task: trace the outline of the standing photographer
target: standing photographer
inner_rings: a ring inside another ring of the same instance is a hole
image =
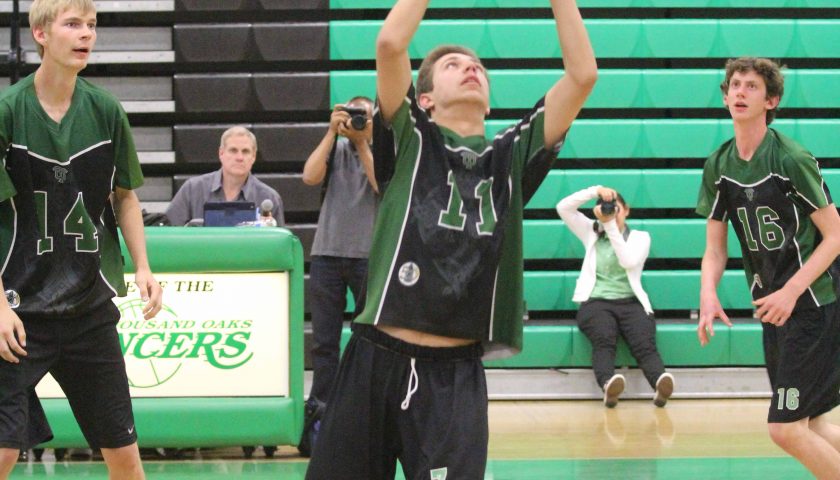
[[[586,251],[572,301],[581,303],[577,316],[579,328],[592,343],[592,365],[598,384],[604,391],[604,404],[610,408],[615,407],[625,387],[624,375],[614,373],[616,347],[619,334],[625,339],[651,387],[655,389],[654,404],[663,408],[673,391],[675,381],[670,373],[666,373],[655,343],[656,327],[649,299],[641,284],[641,274],[650,249],[650,235],[646,232],[630,229],[625,221],[631,209],[615,190],[599,186],[593,186],[572,194],[560,201],[556,207],[558,213],[568,227],[584,244]],[[599,199],[592,212],[598,220],[594,222],[578,210],[585,202]]]
[[[355,97],[345,105],[337,105],[332,112],[328,132],[306,161],[303,172],[303,181],[308,185],[322,184],[323,202],[311,254],[309,291],[313,333],[313,345],[311,351],[313,366],[313,381],[306,409],[305,426],[299,450],[307,457],[317,435],[317,422],[329,399],[339,362],[339,347],[346,303],[346,291],[349,286],[359,311],[364,302],[368,255],[371,243],[371,234],[378,202],[378,191],[373,169],[373,161],[370,145],[372,137],[372,113],[373,103],[368,97]]]

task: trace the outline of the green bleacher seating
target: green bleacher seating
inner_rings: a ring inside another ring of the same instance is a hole
[[[721,323],[715,324],[715,335],[706,347],[701,347],[696,335],[696,323],[679,323],[659,324],[657,328],[657,345],[664,362],[669,368],[680,367],[703,367],[724,366],[759,367],[765,365],[761,340],[761,324],[756,320],[743,320],[737,322],[730,328]],[[575,325],[525,325],[523,337],[523,350],[518,355],[504,359],[485,361],[485,366],[492,368],[588,368],[591,363],[591,345]],[[617,366],[636,366],[635,362],[625,342],[619,341],[615,360]],[[350,335],[350,328],[345,328],[342,333],[342,346],[346,345]]]
[[[691,219],[645,219],[641,220],[627,219],[630,227],[648,232],[651,236],[651,248],[648,259],[701,258],[705,248],[705,230],[706,220],[701,218]],[[585,252],[582,244],[566,226],[562,221],[558,220],[525,220],[523,227],[523,250],[524,258],[529,260],[540,259],[582,259]],[[735,234],[730,225],[728,240],[729,258],[741,258],[741,251]]]
[[[787,58],[840,58],[840,20],[786,19],[773,20],[759,19],[734,20],[726,19],[601,19],[585,21],[597,58],[723,58],[746,55]],[[411,58],[420,58],[440,43],[455,43],[472,47],[481,58],[560,58],[554,20],[429,20],[422,23],[409,48]],[[330,58],[335,60],[374,59],[376,36],[382,21],[355,21],[333,21],[330,25]]]
[[[731,120],[660,119],[642,120],[585,119],[575,121],[572,126],[567,141],[560,154],[560,158],[594,159],[605,158],[626,158],[631,165],[633,158],[705,158],[733,135]],[[772,126],[807,146],[817,158],[840,158],[840,143],[835,139],[840,138],[840,119],[787,119],[781,118],[773,122]],[[490,136],[511,125],[511,120],[492,120],[487,122],[486,132]]]
[[[724,71],[704,69],[611,69],[599,71],[599,80],[583,108],[713,108],[722,109],[722,95],[717,87],[723,79]],[[509,70],[490,69],[491,87],[490,109],[530,108],[561,77],[562,70],[519,69]],[[817,70],[788,70],[785,75],[785,95],[779,108],[840,108],[840,70],[833,69]],[[362,92],[373,98],[375,91],[375,71],[335,71],[330,74],[330,95],[333,103],[340,103]]]
[[[702,175],[701,169],[640,169],[626,170],[622,169],[606,170],[555,170],[550,172],[526,207],[530,209],[554,209],[557,202],[571,193],[596,184],[609,186],[619,191],[632,208],[695,208]],[[840,169],[824,169],[823,175],[831,191],[840,192]]]
[[[673,310],[694,309],[699,307],[700,272],[695,270],[651,270],[643,272],[642,281],[655,310]],[[546,311],[564,310],[569,311],[577,310],[578,306],[571,301],[579,271],[526,271],[524,278],[525,299],[529,310]],[[729,270],[724,273],[718,291],[723,308],[746,310],[752,308],[750,297],[744,273],[738,270]]]

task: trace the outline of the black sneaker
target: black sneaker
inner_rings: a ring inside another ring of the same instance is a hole
[[[654,399],[654,404],[658,407],[664,407],[673,393],[674,387],[674,378],[669,372],[661,374],[656,383],[656,389]]]
[[[311,396],[306,402],[304,413],[304,423],[302,435],[298,446],[298,450],[303,457],[310,457],[316,443],[321,423],[321,419],[327,404]]]

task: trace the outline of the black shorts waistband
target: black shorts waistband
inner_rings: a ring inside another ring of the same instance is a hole
[[[372,325],[352,322],[351,327],[354,334],[380,347],[408,357],[425,360],[445,361],[475,359],[480,359],[484,352],[481,342],[461,346],[449,347],[432,347],[412,344],[391,336]]]

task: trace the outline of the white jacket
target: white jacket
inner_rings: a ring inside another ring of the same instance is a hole
[[[593,220],[577,210],[587,202],[598,198],[597,191],[600,186],[593,186],[574,193],[561,200],[556,206],[556,210],[566,225],[583,243],[586,251],[572,301],[580,303],[588,300],[594,288],[596,280],[596,257],[595,246],[599,234],[593,230]],[[648,314],[653,312],[649,299],[641,284],[641,277],[644,264],[649,254],[651,239],[647,232],[631,229],[626,240],[619,230],[615,219],[603,224],[604,230],[614,250],[619,263],[625,270],[632,290]]]

